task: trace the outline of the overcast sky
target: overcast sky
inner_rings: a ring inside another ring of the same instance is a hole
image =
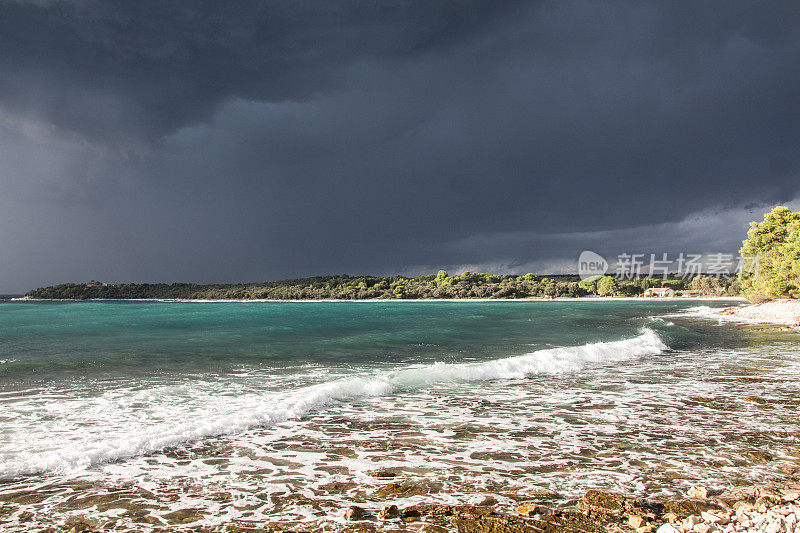
[[[335,1],[240,2],[4,0],[0,12],[0,294],[68,281],[252,281],[330,273],[421,273],[442,268],[518,272],[569,269],[584,248],[611,255],[622,252],[736,252],[750,222],[779,202],[800,209],[800,9],[796,2],[667,2]]]

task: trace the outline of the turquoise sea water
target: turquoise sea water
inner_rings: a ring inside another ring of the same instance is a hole
[[[619,302],[486,302],[466,303],[438,302],[350,303],[346,302],[252,303],[81,302],[0,302],[0,358],[6,362],[0,367],[0,376],[7,381],[115,378],[193,372],[230,372],[247,368],[284,369],[306,364],[363,367],[422,363],[479,361],[525,353],[541,348],[617,340],[635,335],[648,323],[648,317],[698,305],[694,303]],[[675,342],[688,346],[697,341],[688,330],[684,336],[675,335]]]
[[[793,458],[791,445],[800,431],[791,403],[799,391],[800,359],[796,335],[720,321],[710,310],[731,303],[627,301],[560,301],[552,302],[316,302],[267,303],[91,302],[0,302],[0,497],[47,483],[59,486],[83,479],[92,495],[120,486],[141,487],[157,501],[193,480],[193,506],[204,509],[205,523],[261,517],[308,522],[321,521],[308,498],[362,501],[356,490],[327,494],[330,483],[378,483],[366,473],[379,468],[394,468],[409,480],[427,486],[425,498],[462,498],[473,493],[511,504],[510,487],[528,485],[560,493],[566,500],[592,486],[635,492],[673,494],[699,476],[724,484],[777,475]],[[33,506],[45,523],[57,524],[70,489]],[[257,510],[218,503],[212,496],[222,489],[238,501],[258,500]],[[287,493],[304,496],[303,502],[276,503],[274,498]],[[769,460],[747,459],[754,449]],[[169,509],[152,509],[161,520]],[[262,472],[256,483],[249,472]]]

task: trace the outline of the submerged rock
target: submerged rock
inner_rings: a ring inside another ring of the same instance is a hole
[[[197,508],[189,508],[185,509],[181,509],[166,514],[162,517],[172,523],[184,524],[194,522],[203,519],[204,515]]]
[[[341,494],[356,488],[359,484],[352,482],[331,482],[326,484],[319,486],[319,489],[328,492],[332,493]]]
[[[767,402],[768,401],[763,398],[755,396],[748,396],[741,398],[745,401],[752,402],[750,403],[766,404]]]
[[[366,511],[362,508],[358,506],[349,506],[345,512],[345,519],[353,521],[361,520],[365,519],[367,515]]]
[[[772,456],[767,453],[757,451],[753,451],[745,454],[745,456],[749,458],[753,463],[758,464],[765,464],[772,461]]]
[[[397,476],[397,473],[389,471],[381,470],[379,471],[374,471],[369,473],[368,475],[372,477],[379,478],[393,478]]]
[[[399,509],[396,505],[388,505],[383,508],[379,513],[378,518],[381,520],[385,520],[397,518],[399,517]]]
[[[99,524],[95,521],[89,521],[79,518],[75,518],[77,519],[70,520],[67,525],[67,533],[83,533],[92,531],[96,530]]]
[[[427,494],[428,491],[425,488],[413,483],[390,483],[373,492],[373,497],[379,498],[396,497],[407,497]]]

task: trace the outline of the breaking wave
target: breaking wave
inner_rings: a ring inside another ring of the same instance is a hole
[[[208,381],[146,388],[108,391],[98,396],[66,398],[47,405],[41,422],[17,428],[12,434],[14,442],[10,449],[0,450],[0,476],[5,477],[38,472],[71,473],[99,464],[152,452],[168,447],[186,444],[208,437],[235,433],[303,417],[335,403],[422,389],[438,384],[525,378],[529,376],[580,371],[590,365],[611,363],[662,352],[668,348],[654,331],[644,327],[641,334],[629,339],[539,350],[528,354],[484,362],[460,364],[436,364],[340,379],[278,392],[255,391],[244,386],[240,389],[224,383]]]

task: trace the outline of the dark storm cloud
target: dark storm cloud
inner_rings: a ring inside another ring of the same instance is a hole
[[[475,35],[509,7],[509,2],[334,2],[323,0],[304,2],[253,1],[224,4],[214,1],[184,2],[138,1],[79,1],[35,3],[10,1],[0,5],[0,67],[4,73],[0,90],[4,102],[19,111],[32,114],[63,129],[106,140],[151,139],[208,118],[216,104],[234,97],[262,101],[294,101],[309,99],[344,82],[341,71],[359,61],[380,60],[390,61],[419,55]]]
[[[800,12],[794,4],[551,2],[534,3],[464,2],[309,2],[236,4],[99,2],[0,3],[0,178],[7,193],[0,201],[0,247],[17,251],[0,264],[1,282],[10,289],[67,279],[152,280],[247,280],[338,271],[350,272],[436,269],[438,265],[483,265],[509,269],[554,265],[587,248],[616,252],[635,246],[660,251],[734,251],[750,219],[773,203],[796,199],[800,185]]]

